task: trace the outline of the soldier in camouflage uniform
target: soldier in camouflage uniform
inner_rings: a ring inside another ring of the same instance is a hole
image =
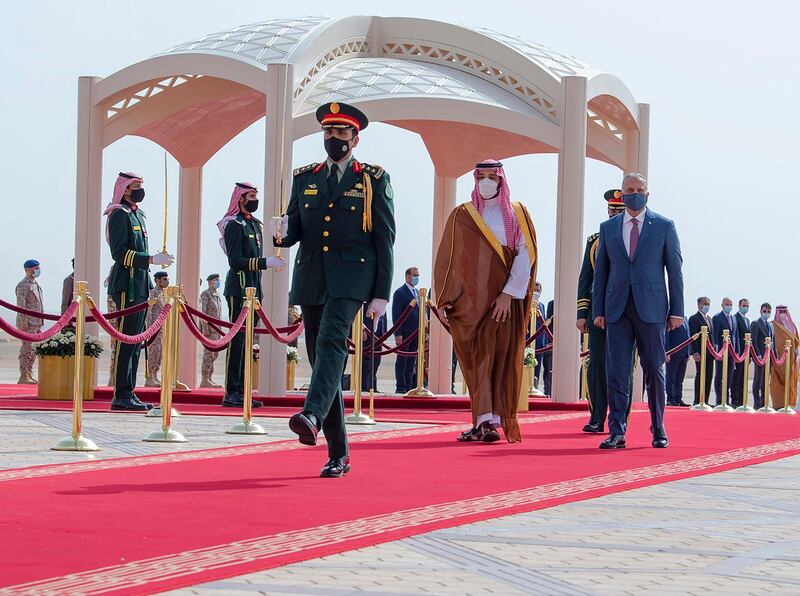
[[[155,286],[149,293],[149,305],[146,322],[146,327],[149,327],[158,317],[166,301],[164,291],[169,285],[169,280],[168,273],[164,271],[159,271],[154,274]],[[147,346],[147,363],[148,377],[145,382],[145,386],[150,387],[160,387],[161,383],[158,377],[161,363],[162,351],[162,329],[153,339],[151,343]]]
[[[220,275],[215,273],[207,277],[208,288],[200,294],[200,307],[203,313],[211,317],[218,319],[222,319],[222,302],[218,290],[220,286]],[[219,352],[209,350],[204,348],[202,359],[201,372],[201,380],[200,387],[219,388],[220,386],[213,381],[214,363],[218,356]],[[220,336],[219,332],[214,329],[204,321],[201,320],[200,329],[204,336],[212,340],[218,340]]]
[[[17,285],[15,290],[17,306],[36,312],[43,312],[43,303],[42,290],[36,280],[41,271],[39,262],[35,260],[28,260],[24,262],[25,276]],[[36,357],[31,342],[23,341],[20,348],[19,356],[20,384],[37,384],[33,376],[33,368]],[[39,333],[44,323],[43,319],[19,313],[16,318],[16,324],[17,328],[28,333]]]

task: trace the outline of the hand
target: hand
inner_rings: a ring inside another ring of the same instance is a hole
[[[287,236],[288,224],[288,215],[283,215],[278,218],[274,218],[270,219],[270,230],[273,237],[277,240],[281,240]]]
[[[281,257],[270,256],[265,258],[267,269],[274,269],[278,271],[282,271],[287,265],[286,261]]]
[[[396,335],[395,338],[395,345],[399,345],[402,344],[403,338],[402,336],[398,335]]]
[[[587,333],[588,331],[587,319],[583,318],[577,320],[576,325],[577,329],[582,333]]]
[[[169,267],[174,263],[174,256],[171,255],[165,252],[161,252],[151,256],[150,259],[150,263],[154,265],[159,265]]]
[[[595,318],[593,322],[595,326],[601,329],[605,329],[606,328],[605,317],[603,316],[599,316]]]
[[[701,355],[697,353],[694,353],[693,355],[692,353],[692,357],[695,362],[700,362],[701,360]]]
[[[669,363],[671,359],[671,356],[670,355],[666,355],[666,363]]]
[[[512,297],[502,292],[495,300],[493,304],[493,308],[491,318],[497,322],[505,322],[509,316]]]
[[[385,312],[388,301],[383,299],[374,298],[369,304],[366,314],[368,318],[374,316],[376,319],[381,317]]]
[[[679,327],[683,324],[683,317],[671,316],[670,315],[667,326],[669,331],[671,331]]]

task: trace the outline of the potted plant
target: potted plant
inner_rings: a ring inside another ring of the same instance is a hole
[[[75,329],[67,326],[64,330],[47,340],[33,344],[34,350],[39,359],[39,371],[38,398],[52,400],[71,400],[73,396],[74,370],[75,364]],[[92,400],[94,393],[94,363],[103,351],[102,345],[97,337],[86,335],[84,339],[84,359],[83,364],[84,386],[83,400]]]
[[[286,388],[288,392],[294,390],[296,365],[300,360],[298,349],[295,347],[287,346],[287,356],[286,379]]]
[[[529,391],[533,381],[533,373],[536,362],[535,351],[533,347],[527,347],[524,349],[523,364],[524,364],[518,406],[518,411],[529,411],[529,405],[528,398],[529,396]]]

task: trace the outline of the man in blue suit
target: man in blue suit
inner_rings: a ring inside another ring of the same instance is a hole
[[[768,336],[774,341],[774,330],[769,320],[771,315],[772,308],[770,304],[766,302],[760,306],[760,315],[759,319],[753,322],[750,328],[752,345],[759,358],[763,357],[765,350],[765,341]],[[753,396],[753,407],[758,409],[764,406],[765,390],[765,383],[770,381],[765,376],[765,367],[754,363],[754,370],[752,390]]]
[[[405,283],[394,292],[392,300],[392,321],[394,326],[411,301],[418,299],[418,292],[416,287],[419,282],[419,270],[415,267],[410,267],[405,272]],[[415,370],[417,360],[416,356],[405,356],[397,355],[395,364],[396,394],[404,394],[416,387]],[[419,322],[419,306],[415,305],[410,314],[395,332],[395,340],[398,345],[412,333],[418,330]],[[401,351],[412,352],[416,350],[417,344],[412,342]]]
[[[750,332],[750,322],[747,316],[749,309],[749,299],[743,298],[738,301],[738,311],[734,317],[737,330],[736,342],[733,344],[737,354],[743,354],[745,343],[745,335]],[[736,364],[734,370],[731,392],[731,406],[738,407],[743,405],[743,398],[745,390],[743,386],[744,378],[744,364]]]
[[[687,345],[667,358],[666,373],[666,385],[667,405],[676,406],[690,406],[682,401],[684,378],[690,354],[691,345]],[[672,350],[690,338],[688,322],[684,317],[684,323],[667,333],[666,346],[667,351]]]
[[[676,228],[672,221],[646,208],[649,193],[646,180],[641,174],[632,173],[623,176],[622,191],[626,211],[601,224],[592,295],[594,302],[594,324],[607,330],[607,374],[610,436],[599,446],[604,449],[624,448],[626,444],[627,411],[630,370],[635,340],[643,370],[651,418],[652,447],[665,448],[669,444],[663,420],[666,399],[664,366],[665,358],[665,325],[671,331],[684,323],[682,257]]]
[[[724,330],[728,330],[730,334],[730,340],[735,348],[738,344],[738,328],[732,312],[732,299],[725,297],[722,301],[722,310],[712,318],[712,323],[713,329],[712,340],[715,350],[719,352],[723,347],[723,334]],[[731,405],[731,398],[733,391],[733,378],[734,363],[733,359],[729,354],[727,366],[727,385],[726,395],[722,396],[722,382],[723,370],[721,361],[715,361],[714,386],[717,399],[717,405],[724,404]]]

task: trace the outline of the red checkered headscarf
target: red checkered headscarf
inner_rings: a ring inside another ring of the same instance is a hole
[[[227,225],[237,217],[240,212],[239,201],[242,196],[251,191],[259,192],[257,188],[254,184],[247,182],[237,182],[234,187],[227,211],[223,217],[217,224],[217,226],[221,236],[219,241],[223,250],[227,256],[224,240],[224,236]]]
[[[502,212],[505,230],[506,240],[505,245],[515,250],[520,232],[519,226],[512,206],[510,200],[510,192],[504,171],[501,162],[491,159],[486,159],[479,164],[481,168],[476,167],[473,173],[475,185],[471,195],[472,203],[476,210],[483,216],[485,201],[481,195],[479,189],[479,172],[482,170],[492,170],[499,178],[497,198]],[[497,164],[496,167],[483,167],[488,164]]]
[[[108,216],[115,210],[123,207],[122,202],[123,197],[126,190],[130,185],[136,182],[143,183],[143,179],[140,175],[130,172],[125,172],[119,174],[115,183],[111,202],[106,207],[103,213],[104,216]],[[107,242],[109,242],[108,223],[107,219],[105,233]]]

